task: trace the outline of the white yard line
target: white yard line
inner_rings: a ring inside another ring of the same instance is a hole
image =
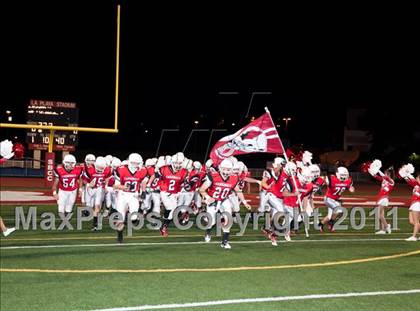
[[[220,244],[220,237],[215,237],[215,241],[207,243],[203,241],[185,242],[150,242],[128,243],[118,244],[120,243],[112,243],[90,244],[69,244],[47,245],[33,245],[11,246],[6,246],[0,247],[1,250],[20,249],[32,249],[55,248],[73,248],[96,247],[105,247],[116,246],[120,247],[129,246],[157,246],[164,245],[168,246],[179,245],[189,245],[212,244]],[[373,239],[371,238],[363,239],[333,239],[311,240],[292,240],[291,242],[287,242],[283,240],[277,241],[280,243],[323,243],[334,242],[338,243],[347,242],[363,242],[370,241],[368,242],[385,241],[404,241],[404,238],[377,238]],[[272,242],[268,240],[253,240],[251,241],[231,241],[230,244],[249,244],[268,243]]]
[[[184,308],[203,307],[221,305],[226,305],[250,303],[275,302],[283,301],[306,300],[318,299],[335,298],[361,297],[372,296],[398,295],[409,294],[416,294],[420,293],[420,289],[413,289],[409,290],[382,291],[370,292],[355,292],[331,294],[319,294],[295,296],[284,296],[276,297],[254,298],[238,299],[224,300],[220,300],[200,302],[186,303],[151,305],[145,305],[133,307],[127,307],[103,309],[91,310],[94,311],[128,311],[145,310],[168,309]]]

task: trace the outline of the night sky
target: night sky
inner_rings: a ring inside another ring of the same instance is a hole
[[[406,53],[404,45],[396,52],[379,44],[381,33],[371,37],[367,28],[363,32],[367,36],[358,35],[356,30],[345,26],[338,37],[332,34],[321,35],[311,28],[300,31],[295,20],[292,24],[259,14],[251,15],[217,9],[215,15],[197,7],[194,15],[181,8],[164,7],[149,8],[136,1],[121,1],[120,128],[120,134],[91,134],[83,133],[79,135],[79,152],[93,151],[121,155],[131,151],[139,151],[147,155],[154,155],[162,128],[180,129],[179,133],[165,135],[161,151],[173,153],[183,148],[191,129],[221,128],[233,132],[264,112],[264,106],[268,106],[283,138],[293,144],[301,144],[314,150],[336,150],[342,148],[342,132],[346,122],[346,110],[351,107],[366,108],[367,112],[361,123],[365,129],[375,133],[373,154],[381,154],[381,148],[389,144],[402,151],[399,156],[404,157],[410,152],[419,151],[419,115],[412,111],[419,101],[414,80],[404,71],[411,66],[410,53]],[[42,2],[35,4],[8,4],[4,11],[8,18],[4,30],[5,73],[6,85],[2,98],[0,117],[4,123],[6,110],[12,110],[15,122],[25,122],[25,108],[30,98],[69,101],[76,102],[80,109],[79,118],[81,126],[113,127],[114,84],[115,80],[116,1],[93,1]],[[204,157],[209,135],[202,133],[193,136],[185,152]],[[0,135],[2,139],[17,135],[24,138],[24,131],[2,129]],[[271,95],[255,95],[248,118],[246,118],[252,92],[271,92]],[[220,95],[219,92],[238,92],[238,95]],[[292,118],[287,129],[283,117]],[[225,135],[218,133],[213,140]]]

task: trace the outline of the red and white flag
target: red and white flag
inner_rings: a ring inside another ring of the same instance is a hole
[[[239,130],[235,133],[222,138],[215,144],[210,154],[210,157],[215,165],[217,165],[224,159],[237,155],[252,153],[277,153],[284,154],[284,149],[282,143],[268,111],[259,118],[256,119],[246,126]]]

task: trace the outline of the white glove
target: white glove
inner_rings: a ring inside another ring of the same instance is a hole
[[[13,148],[13,144],[12,142],[8,140],[5,140],[0,143],[0,155],[5,158],[8,159],[12,158],[14,155]]]

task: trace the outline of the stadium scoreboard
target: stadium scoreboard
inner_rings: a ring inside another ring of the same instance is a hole
[[[42,125],[71,126],[78,126],[78,110],[76,103],[70,102],[39,100],[30,100],[30,101],[27,107],[27,124]],[[77,131],[54,131],[54,136],[53,151],[74,151],[78,141]],[[26,139],[29,149],[42,150],[47,150],[50,137],[50,130],[32,129],[27,132]]]

